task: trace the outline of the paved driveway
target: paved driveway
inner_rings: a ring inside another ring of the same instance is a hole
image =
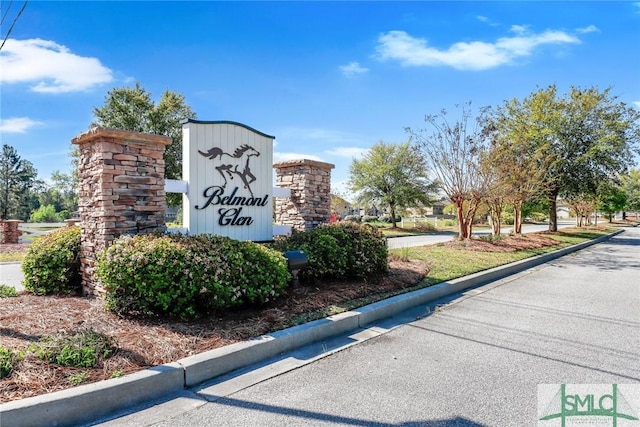
[[[629,229],[609,241],[475,290],[436,310],[423,307],[418,310],[425,317],[394,329],[386,334],[222,398],[205,387],[184,402],[183,413],[176,409],[156,426],[278,426],[282,425],[409,426],[536,426],[540,415],[537,402],[538,384],[583,384],[640,383],[640,250],[640,229]],[[640,396],[627,396],[638,413]],[[194,403],[203,398],[212,402]],[[128,423],[124,418],[115,425]],[[144,424],[138,417],[136,425]]]
[[[24,289],[21,283],[23,279],[23,275],[20,263],[0,263],[0,284],[14,287],[18,292]]]

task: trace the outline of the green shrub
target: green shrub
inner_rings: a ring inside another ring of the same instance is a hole
[[[419,221],[415,224],[415,228],[417,228],[421,230],[430,231],[435,231],[436,229],[434,224],[427,220],[423,221]]]
[[[52,205],[44,205],[41,206],[31,214],[30,219],[31,222],[40,223],[50,223],[58,221],[58,217],[56,213],[55,207]]]
[[[0,346],[0,379],[7,377],[13,372],[17,358],[14,352],[9,349]]]
[[[347,250],[347,277],[365,278],[386,273],[388,270],[388,254],[386,238],[379,229],[366,224],[362,225],[354,223],[346,222],[322,227],[335,236],[339,244]],[[347,236],[341,242],[340,239],[343,235]]]
[[[15,288],[11,286],[0,284],[0,298],[16,297],[17,296],[17,292]]]
[[[514,223],[514,214],[511,212],[503,211],[501,215],[501,223],[507,225],[513,225]]]
[[[390,215],[384,215],[379,218],[380,221],[388,223],[392,223],[392,219]],[[401,222],[402,218],[401,216],[397,215],[396,214],[395,220],[396,218],[396,222]]]
[[[347,257],[345,248],[341,247],[339,242],[336,236],[328,234],[324,231],[324,227],[319,227],[307,231],[296,233],[286,239],[276,243],[276,247],[283,252],[290,250],[300,250],[304,251],[308,258],[309,264],[300,274],[300,278],[313,280],[322,278],[341,277],[346,276],[347,270]],[[340,240],[344,241],[347,238],[345,234]]]
[[[378,217],[376,216],[375,216],[366,215],[362,217],[361,222],[368,223],[378,221]]]
[[[56,213],[56,221],[59,222],[63,222],[67,219],[70,219],[71,217],[71,213],[67,210],[61,210],[61,211]]]
[[[380,230],[367,224],[360,224],[348,221],[324,225],[304,232],[296,233],[289,237],[276,243],[275,247],[282,251],[297,249],[303,249],[309,258],[309,267],[301,272],[301,278],[305,279],[334,278],[365,278],[385,273],[388,268],[388,256],[386,240]]]
[[[118,238],[112,246],[98,255],[96,273],[107,292],[106,299],[107,308],[118,313],[168,316],[189,319],[197,317],[200,313],[222,308],[229,308],[247,304],[262,304],[283,294],[288,284],[289,276],[286,260],[282,254],[259,244],[234,240],[226,237],[206,235],[188,236],[180,234],[157,234]]]
[[[22,263],[22,268],[24,275],[24,288],[38,295],[54,293],[77,293],[80,289],[81,283],[79,253],[81,236],[79,227],[67,227],[37,238],[29,247]]]
[[[82,367],[97,367],[101,361],[110,357],[114,354],[116,349],[113,338],[93,331],[86,331],[72,335],[62,335],[51,337],[45,337],[31,347],[31,351],[35,352],[37,357],[50,363],[55,363],[63,366]]]
[[[357,223],[361,222],[362,218],[360,215],[348,215],[344,217],[344,221],[359,222]]]

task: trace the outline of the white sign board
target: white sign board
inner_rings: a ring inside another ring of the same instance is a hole
[[[225,236],[240,240],[268,241],[273,239],[273,210],[272,206],[273,162],[273,137],[239,123],[224,121],[200,121],[190,119],[183,123],[183,179],[188,181],[187,191],[183,196],[183,226],[191,234],[207,233]]]

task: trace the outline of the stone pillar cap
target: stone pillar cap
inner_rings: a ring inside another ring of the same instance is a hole
[[[157,145],[162,145],[166,146],[172,143],[172,139],[167,136],[145,133],[136,132],[112,128],[94,127],[73,138],[71,142],[78,145],[90,142],[99,138],[113,138],[132,142],[145,143]]]
[[[321,169],[328,170],[334,169],[335,165],[328,163],[323,162],[309,159],[300,159],[298,160],[289,160],[280,162],[273,164],[273,168],[285,168],[305,165],[314,166]]]

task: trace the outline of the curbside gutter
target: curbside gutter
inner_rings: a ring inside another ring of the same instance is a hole
[[[296,348],[362,328],[375,321],[396,315],[409,309],[467,289],[483,285],[550,261],[601,242],[624,231],[620,229],[614,232],[590,241],[487,270],[386,299],[357,309],[282,330],[277,332],[184,358],[172,363],[161,365],[121,377],[84,385],[43,395],[0,404],[0,427],[63,426],[87,423],[136,405],[178,392],[231,372],[275,357]]]

